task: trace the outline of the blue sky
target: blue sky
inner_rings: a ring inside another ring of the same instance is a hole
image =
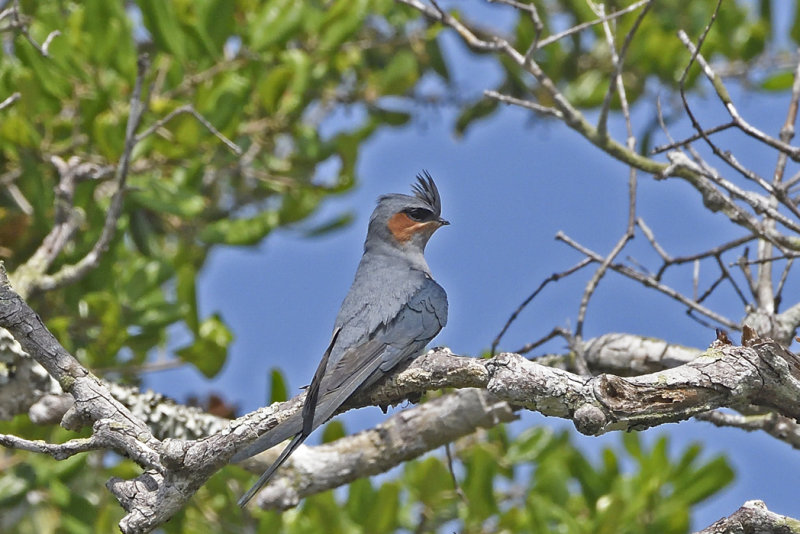
[[[220,375],[209,382],[189,367],[147,375],[147,386],[182,400],[187,394],[216,391],[248,412],[266,403],[269,368],[281,367],[293,390],[309,382],[329,338],[331,326],[360,259],[368,217],[379,194],[408,191],[416,173],[426,168],[437,181],[443,200],[443,215],[453,224],[437,232],[428,245],[427,257],[435,278],[448,290],[450,321],[434,343],[451,347],[458,354],[475,357],[487,348],[511,312],[543,279],[576,263],[581,257],[553,237],[560,230],[605,255],[624,230],[627,214],[627,170],[559,123],[541,120],[520,109],[507,108],[457,139],[452,134],[453,110],[428,111],[407,128],[383,130],[363,147],[358,166],[360,181],[354,192],[328,200],[310,222],[272,234],[259,246],[247,249],[218,249],[212,254],[201,276],[199,295],[201,314],[220,313],[236,334],[226,365]],[[748,499],[763,499],[772,511],[800,516],[795,489],[800,486],[800,457],[790,447],[764,435],[690,422],[665,426],[645,432],[648,439],[669,432],[674,452],[699,439],[708,455],[726,453],[737,472],[737,481],[718,498],[698,509],[694,525],[701,528],[734,511]],[[604,279],[589,308],[585,330],[586,338],[609,332],[629,332],[703,348],[714,339],[714,332],[687,318],[683,308],[667,298],[611,273]],[[650,176],[640,175],[639,211],[673,255],[695,252],[743,234],[719,215],[707,214],[694,190],[678,180],[654,181]],[[547,288],[511,328],[501,347],[511,351],[556,327],[574,325],[581,294],[591,270]],[[742,115],[774,135],[784,120],[788,95],[747,94],[733,88]],[[495,72],[486,60],[462,60],[454,76],[467,95],[491,86]],[[744,163],[769,175],[776,155],[755,148],[742,135],[730,134],[719,137]],[[355,222],[344,230],[314,239],[303,238],[303,229],[349,209],[355,213]],[[369,408],[342,417],[351,432],[384,419],[379,409]],[[697,101],[705,125],[725,120],[724,110],[712,99]],[[714,299],[715,309],[738,321],[744,313],[740,304],[729,295]],[[575,435],[590,456],[603,445],[620,443],[617,435],[589,438]],[[642,235],[635,238],[630,253],[653,268],[658,266]],[[526,413],[517,427],[541,424],[572,428],[570,423]],[[667,280],[678,288],[692,278],[690,267]],[[446,51],[465,59],[458,43],[445,37]],[[636,107],[635,116],[645,117],[653,105],[652,99]],[[352,120],[344,113],[327,126],[336,129]],[[618,116],[610,124],[614,133],[625,131]],[[675,126],[675,135],[690,132],[686,123]],[[560,352],[564,343],[556,341],[546,349]],[[787,297],[800,293],[796,280]],[[721,163],[712,163],[729,175]]]

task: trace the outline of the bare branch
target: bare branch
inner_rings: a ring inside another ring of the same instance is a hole
[[[625,379],[611,375],[584,377],[542,366],[507,352],[488,360],[472,360],[467,362],[443,349],[430,352],[414,361],[403,371],[386,379],[374,389],[352,399],[349,407],[375,404],[401,398],[413,391],[436,389],[445,384],[486,388],[495,398],[549,415],[571,419],[580,432],[596,435],[610,430],[639,429],[705,412],[699,406],[718,404],[718,397],[737,396],[749,389],[747,374],[753,379],[753,391],[773,391],[763,381],[772,379],[752,368],[751,350],[761,354],[780,369],[783,387],[778,404],[791,405],[789,417],[799,409],[791,399],[791,390],[800,386],[800,381],[790,377],[791,369],[800,365],[800,359],[770,341],[762,340],[747,348],[715,343],[706,354],[674,369]],[[265,489],[259,503],[271,507],[293,506],[316,483],[318,492],[333,487],[329,480],[345,475],[350,482],[355,465],[363,466],[359,471],[370,474],[372,461],[361,461],[364,454],[374,454],[365,444],[372,430],[319,447],[309,449],[309,454],[296,457],[293,467]],[[730,370],[732,365],[743,382],[722,378],[722,368]],[[358,450],[357,458],[340,462],[337,455],[351,455]],[[402,412],[413,418],[424,406]],[[440,414],[438,422],[460,419]],[[746,401],[725,404],[749,405]],[[449,377],[447,368],[457,372]],[[267,451],[267,461],[275,454]],[[773,406],[777,398],[766,402]],[[310,449],[323,455],[311,455]],[[301,487],[298,495],[292,488]],[[396,454],[393,450],[383,454]]]
[[[8,97],[0,103],[0,111],[8,107],[20,99],[21,95],[19,92],[14,92]]]
[[[611,251],[602,261],[592,277],[587,284],[583,293],[579,308],[575,333],[576,337],[581,338],[588,304],[590,299],[607,270],[628,242],[634,237],[634,233],[636,216],[636,194],[637,182],[635,169],[631,168],[630,172],[629,183],[628,220],[625,231]]]
[[[411,396],[447,387],[485,389],[496,400],[554,416],[571,419],[580,432],[596,435],[615,430],[638,429],[687,418],[720,407],[763,406],[789,418],[800,418],[800,406],[795,402],[800,393],[800,359],[771,340],[755,338],[744,348],[716,342],[705,355],[678,367],[653,374],[627,378],[611,375],[583,376],[540,365],[515,354],[505,353],[489,359],[457,357],[444,348],[420,357],[372,389],[353,396],[341,410],[364,406],[395,404]],[[134,480],[112,479],[107,486],[129,512],[119,524],[124,533],[147,532],[168,520],[205,481],[235,454],[259,436],[303,408],[304,393],[287,402],[275,404],[233,421],[218,433],[202,440],[156,440],[141,420],[111,396],[108,390],[59,345],[38,317],[4,280],[0,277],[0,326],[7,328],[25,350],[43,366],[75,399],[75,405],[65,416],[63,424],[71,429],[93,420],[96,439],[108,440],[108,446],[129,456],[148,469]],[[430,441],[416,450],[427,450],[440,446],[443,441]],[[74,442],[68,446],[89,447],[84,442]],[[441,430],[443,420],[454,419],[436,417]],[[403,435],[413,439],[414,434],[404,431]]]
[[[727,123],[704,130],[680,141],[674,141],[664,145],[660,145],[651,150],[651,155],[658,154],[689,145],[689,144],[702,138],[731,128],[736,126],[736,122],[732,121]]]
[[[398,412],[376,427],[336,441],[315,447],[301,446],[269,485],[262,490],[255,500],[259,507],[269,509],[287,509],[295,506],[305,497],[344,485],[357,479],[385,472],[393,467],[472,433],[479,428],[490,428],[502,422],[510,422],[517,418],[508,403],[498,400],[484,390],[468,388],[435,399],[414,408]],[[269,450],[247,466],[251,471],[261,472],[272,462],[279,451]]]
[[[577,33],[595,25],[610,21],[652,2],[652,0],[641,0],[622,9],[600,18],[573,26],[563,31],[541,40],[538,48],[544,47],[568,36]]]
[[[666,252],[662,251],[667,257],[662,256],[664,263],[656,275],[655,278],[660,280],[664,272],[669,266],[687,263],[702,259],[721,256],[721,254],[756,239],[756,237],[751,235],[746,235],[703,252],[690,255],[672,258]],[[655,243],[652,231],[648,229],[652,238],[648,237],[652,244]],[[660,247],[656,248],[656,244],[652,245],[658,250]]]
[[[81,214],[74,206],[75,187],[82,181],[103,179],[114,171],[111,166],[102,166],[87,162],[83,162],[77,157],[73,157],[67,162],[57,156],[52,156],[51,161],[56,168],[59,175],[59,182],[55,189],[55,206],[54,225],[39,247],[26,262],[18,267],[13,276],[20,295],[25,299],[37,285],[37,280],[44,274],[72,237],[82,218]]]
[[[754,431],[763,431],[778,439],[787,443],[796,449],[800,449],[800,425],[795,421],[771,412],[763,414],[745,415],[716,410],[696,415],[696,419],[709,422],[719,427],[732,427],[741,429],[749,432]]]
[[[778,303],[782,298],[782,292],[793,264],[795,257],[800,257],[800,255],[793,256],[789,256],[783,270],[775,292],[775,309],[778,309]]]
[[[570,331],[563,327],[554,327],[549,333],[534,341],[526,344],[515,352],[519,354],[525,354],[533,350],[556,337],[561,337],[568,341],[569,346],[574,344],[574,337]],[[574,365],[571,369],[575,369]]]
[[[684,304],[691,309],[707,317],[732,330],[740,330],[741,327],[736,323],[697,303],[682,294],[678,291],[663,284],[655,277],[641,273],[621,264],[610,263],[609,268],[643,284],[648,287],[651,287]],[[605,258],[593,251],[579,244],[561,232],[559,232],[555,238],[564,242],[598,263],[604,262]]]
[[[652,5],[649,1],[640,12],[626,36],[622,47],[617,54],[612,31],[608,20],[602,21],[607,42],[612,55],[612,63],[614,67],[614,72],[611,77],[611,82],[604,98],[598,121],[598,130],[601,135],[607,135],[607,120],[612,98],[615,91],[620,95],[620,101],[628,132],[629,140],[633,135],[627,99],[622,78],[622,72],[627,51],[641,23]],[[604,4],[589,4],[601,18],[604,14]],[[633,149],[629,142],[628,148]]]
[[[498,345],[512,323],[516,320],[519,315],[542,290],[551,282],[556,282],[565,277],[570,275],[588,265],[591,261],[589,258],[585,258],[577,264],[567,270],[552,274],[540,283],[533,293],[526,298],[511,315],[501,330],[492,342],[491,349],[491,355],[495,354]]]
[[[79,438],[60,444],[54,444],[46,443],[41,440],[28,440],[11,435],[0,434],[0,445],[9,449],[15,449],[49,455],[58,460],[63,460],[79,453],[101,449],[106,446],[93,436],[89,438]]]
[[[28,25],[22,21],[20,15],[21,11],[19,3],[19,0],[13,0],[13,4],[10,13],[14,21],[14,26],[39,53],[45,58],[49,58],[49,47],[53,39],[61,34],[61,32],[57,30],[52,31],[46,38],[42,45],[40,45],[33,39],[28,30]]]
[[[763,501],[753,500],[745,503],[742,507],[729,517],[721,519],[705,529],[695,534],[718,534],[738,532],[749,533],[782,534],[800,534],[800,522],[791,518],[770,512]]]
[[[715,72],[699,51],[702,45],[702,41],[698,42],[697,46],[694,45],[683,30],[678,30],[678,36],[681,41],[692,53],[692,59],[688,66],[696,59],[704,74],[710,81],[720,99],[738,128],[748,135],[773,148],[784,153],[789,157],[796,161],[800,160],[800,148],[791,146],[787,143],[766,134],[743,119],[734,105],[721,77]],[[713,24],[719,7],[719,3],[707,27],[708,29]],[[683,78],[685,80],[688,65]],[[707,29],[703,37],[707,34]]]
[[[157,121],[142,132],[135,136],[134,143],[138,143],[158,130],[175,117],[182,114],[190,114],[232,151],[239,156],[243,153],[242,149],[216,129],[203,115],[196,111],[190,103],[179,107],[169,113],[164,117]]]
[[[512,104],[546,115],[554,117],[559,119],[563,119],[563,114],[557,109],[541,105],[531,101],[517,98],[497,92],[493,90],[485,90],[483,94],[487,97],[492,98],[506,104]]]

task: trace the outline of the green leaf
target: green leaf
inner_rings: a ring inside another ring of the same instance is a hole
[[[309,238],[321,236],[349,225],[354,221],[354,214],[352,211],[348,211],[311,228],[305,231],[304,236]]]
[[[411,114],[403,111],[394,111],[378,107],[370,109],[370,114],[382,123],[394,126],[401,126],[407,124],[411,118]]]
[[[386,482],[378,489],[374,504],[368,511],[363,523],[366,532],[377,534],[392,532],[398,527],[399,498],[400,490],[398,484],[393,482]]]
[[[594,69],[580,74],[575,80],[570,82],[564,91],[565,97],[579,107],[596,107],[602,103],[608,86],[608,75],[604,72]]]
[[[346,40],[352,36],[361,25],[367,13],[368,0],[336,0],[333,5],[326,11],[325,16],[319,29],[320,36],[319,49],[324,52],[328,52],[337,48]]]
[[[129,217],[129,229],[130,235],[138,251],[145,256],[152,256],[154,247],[153,238],[153,229],[145,213],[141,210],[132,210]]]
[[[125,122],[127,118],[108,110],[99,114],[95,119],[93,126],[93,138],[100,152],[109,160],[114,161],[121,155],[124,147],[125,131]]]
[[[259,84],[257,91],[263,106],[270,114],[290,114],[303,104],[305,95],[310,83],[310,76],[312,64],[308,55],[300,50],[290,50],[281,55],[282,64],[272,68]]]
[[[271,69],[258,85],[257,92],[260,98],[260,102],[268,113],[273,114],[277,112],[279,101],[291,83],[292,72],[290,67],[286,65],[280,65]]]
[[[622,433],[623,444],[626,451],[635,459],[640,460],[643,456],[639,434],[634,431]]]
[[[181,217],[190,218],[198,216],[206,208],[206,199],[195,190],[183,188],[173,181],[154,176],[146,176],[144,177],[132,177],[130,181],[131,185],[135,189],[129,194],[129,198],[144,207],[156,212],[176,215]]]
[[[281,370],[274,366],[270,371],[270,386],[269,390],[270,392],[268,402],[270,404],[277,402],[283,402],[289,399],[287,384],[284,376]]]
[[[373,508],[377,496],[368,477],[354,480],[348,487],[348,497],[344,508],[352,520],[359,522],[364,520]]]
[[[159,0],[136,0],[142,12],[144,25],[150,33],[156,46],[175,55],[180,60],[185,60],[187,55],[185,36],[174,8],[174,2]]]
[[[417,60],[414,54],[407,50],[401,50],[392,57],[388,65],[382,70],[378,72],[378,87],[381,92],[387,94],[403,94],[414,86],[419,77],[418,64]]]
[[[303,20],[305,4],[294,0],[272,0],[263,3],[257,13],[250,18],[249,31],[245,34],[250,37],[249,42],[254,51],[262,51],[273,45],[282,45],[299,27]],[[222,0],[229,2],[231,0]]]
[[[487,117],[495,112],[500,102],[493,99],[483,98],[473,104],[465,107],[459,114],[455,124],[455,132],[457,136],[463,136],[468,128],[474,121]]]
[[[534,462],[538,460],[543,452],[553,441],[553,433],[547,429],[540,427],[534,427],[524,431],[515,439],[511,443],[505,456],[508,462],[513,463],[523,463]]]
[[[793,71],[786,71],[778,72],[767,77],[761,84],[761,88],[768,91],[784,91],[791,88],[794,80],[794,76]]]
[[[212,42],[219,52],[229,37],[233,34],[235,26],[234,13],[235,15],[235,3],[230,0],[206,0],[208,1],[198,3],[197,8],[200,16],[201,24],[198,24],[198,30],[203,32]]]
[[[237,219],[223,219],[209,225],[200,232],[199,238],[209,244],[250,245],[256,244],[279,224],[280,217],[277,211],[264,211],[252,217]]]
[[[431,68],[446,82],[450,82],[450,73],[440,47],[439,42],[434,36],[429,36],[425,43],[425,49],[427,53]]]
[[[684,480],[682,484],[676,484],[674,491],[678,495],[689,504],[696,504],[706,499],[720,490],[732,482],[735,476],[734,472],[727,461],[724,457],[719,456],[697,469],[690,478]]]
[[[280,215],[280,224],[284,225],[302,220],[310,215],[322,199],[322,195],[320,191],[316,189],[300,189],[287,193],[284,195],[279,213]]]
[[[454,495],[453,481],[449,471],[440,459],[433,457],[429,457],[419,461],[406,463],[404,478],[413,496],[431,509],[435,510]]]
[[[347,436],[344,424],[339,420],[333,420],[326,424],[323,429],[322,439],[322,443],[330,443]]]
[[[302,514],[306,528],[303,532],[313,533],[320,532],[335,534],[345,534],[353,531],[352,527],[346,515],[342,514],[340,505],[336,500],[332,491],[323,492],[306,499],[300,512]]]
[[[222,320],[215,314],[201,322],[199,330],[199,335],[191,345],[176,350],[176,354],[184,361],[192,364],[207,377],[211,378],[217,374],[225,363],[228,346],[234,337]]]
[[[199,322],[196,289],[196,281],[197,271],[193,264],[187,262],[180,265],[177,270],[176,274],[177,278],[176,283],[176,296],[178,301],[185,306],[187,311],[184,319],[187,325],[196,336],[199,332]]]
[[[197,95],[197,106],[206,119],[219,130],[223,131],[236,124],[237,118],[241,113],[243,107],[247,102],[251,88],[251,80],[237,72],[229,72],[215,78],[214,83],[204,85]],[[186,114],[178,124],[190,129],[188,137],[196,136],[195,129],[199,130],[204,137],[208,138],[211,134],[193,117]],[[176,130],[176,138],[181,139],[181,132]]]
[[[467,473],[462,488],[465,493],[470,504],[468,512],[470,518],[482,521],[496,513],[498,509],[494,487],[494,477],[497,471],[496,466],[497,459],[484,447],[478,446],[469,451],[469,456],[465,462]]]

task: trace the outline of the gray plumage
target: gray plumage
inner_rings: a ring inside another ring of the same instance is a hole
[[[351,395],[370,386],[400,363],[419,355],[447,322],[447,300],[445,291],[433,280],[423,254],[428,240],[436,229],[449,223],[441,218],[441,201],[435,184],[428,173],[424,172],[413,187],[415,195],[391,194],[380,197],[370,219],[363,255],[355,275],[354,281],[337,315],[331,340],[309,387],[303,410],[263,435],[231,459],[238,462],[274,446],[294,436],[277,460],[238,502],[243,507],[271,477],[275,471],[315,428],[327,421]]]

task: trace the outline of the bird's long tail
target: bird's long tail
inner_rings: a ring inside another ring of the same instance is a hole
[[[267,484],[276,471],[305,439],[309,435],[301,432],[295,436],[292,440],[284,449],[276,461],[265,471],[254,485],[239,499],[238,504],[243,509],[252,498],[263,486]]]

